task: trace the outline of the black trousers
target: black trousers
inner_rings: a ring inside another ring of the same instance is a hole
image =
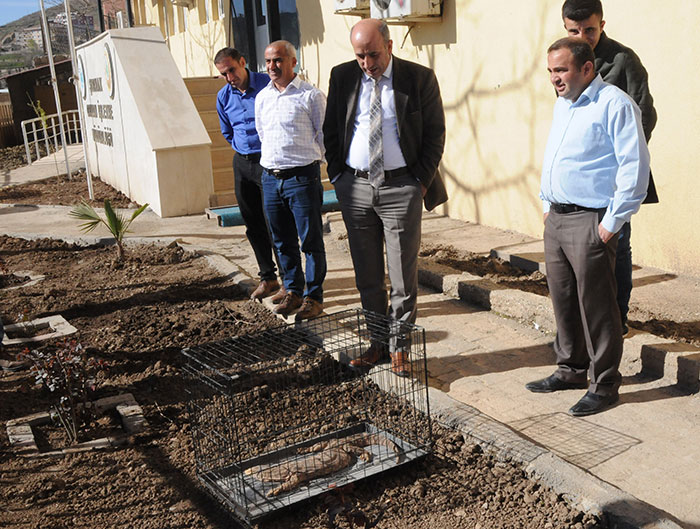
[[[556,375],[562,380],[570,382],[584,382],[588,376],[590,383],[589,391],[601,395],[608,396],[617,394],[621,379],[618,369],[622,354],[622,339],[620,314],[616,298],[617,287],[614,272],[616,248],[618,240],[617,234],[605,245],[598,236],[598,225],[603,214],[597,212],[581,211],[562,215],[551,210],[545,222],[544,238],[547,279],[557,325],[557,334],[554,344],[557,361]]]
[[[278,262],[271,240],[268,221],[264,213],[263,204],[263,194],[261,178],[262,174],[262,168],[259,163],[259,159],[247,159],[236,152],[233,159],[233,167],[235,178],[235,192],[242,217],[246,226],[246,235],[254,252],[259,270],[260,280],[269,280],[276,279],[276,262]]]

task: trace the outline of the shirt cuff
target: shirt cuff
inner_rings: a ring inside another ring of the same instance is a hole
[[[626,221],[623,219],[616,218],[609,214],[609,212],[606,212],[601,222],[602,226],[608,231],[612,233],[617,233],[622,227]]]

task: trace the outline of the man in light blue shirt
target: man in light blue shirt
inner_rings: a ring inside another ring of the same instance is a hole
[[[576,416],[589,415],[605,410],[617,402],[621,377],[618,369],[622,353],[621,319],[616,299],[616,284],[614,271],[617,240],[614,236],[639,208],[646,195],[649,173],[649,155],[642,126],[640,110],[631,98],[615,86],[605,83],[595,72],[593,50],[586,41],[575,37],[557,40],[548,50],[548,68],[550,80],[558,95],[543,163],[540,197],[543,201],[545,224],[544,238],[547,279],[557,324],[557,336],[553,345],[557,358],[557,370],[551,376],[525,385],[530,391],[541,392],[588,388],[587,393],[568,412]]]

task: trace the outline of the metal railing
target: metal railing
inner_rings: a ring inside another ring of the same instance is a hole
[[[45,150],[44,155],[57,151],[61,145],[60,125],[58,113],[22,121],[21,125],[28,165],[35,161],[32,156],[36,155],[36,160],[42,157],[41,148],[42,143]],[[67,145],[81,143],[82,139],[79,115],[77,110],[70,110],[62,113],[62,117]]]
[[[15,137],[13,116],[11,103],[7,102],[0,102],[0,147],[6,147],[11,145],[15,145]]]

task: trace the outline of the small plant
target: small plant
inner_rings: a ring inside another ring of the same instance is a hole
[[[108,199],[104,199],[104,206],[106,219],[103,219],[95,210],[92,206],[83,199],[80,204],[74,207],[69,214],[73,217],[86,222],[84,222],[80,225],[82,230],[87,233],[93,230],[100,224],[104,224],[115,238],[117,247],[117,262],[123,261],[124,255],[123,238],[133,220],[137,217],[149,206],[148,202],[133,212],[128,220],[119,213],[115,212]]]
[[[47,352],[26,349],[18,355],[18,360],[31,362],[36,385],[43,385],[55,397],[52,409],[67,434],[71,444],[76,443],[82,430],[95,419],[94,411],[91,405],[91,397],[106,374],[106,365],[104,361],[88,357],[80,343],[68,340],[60,349]]]

